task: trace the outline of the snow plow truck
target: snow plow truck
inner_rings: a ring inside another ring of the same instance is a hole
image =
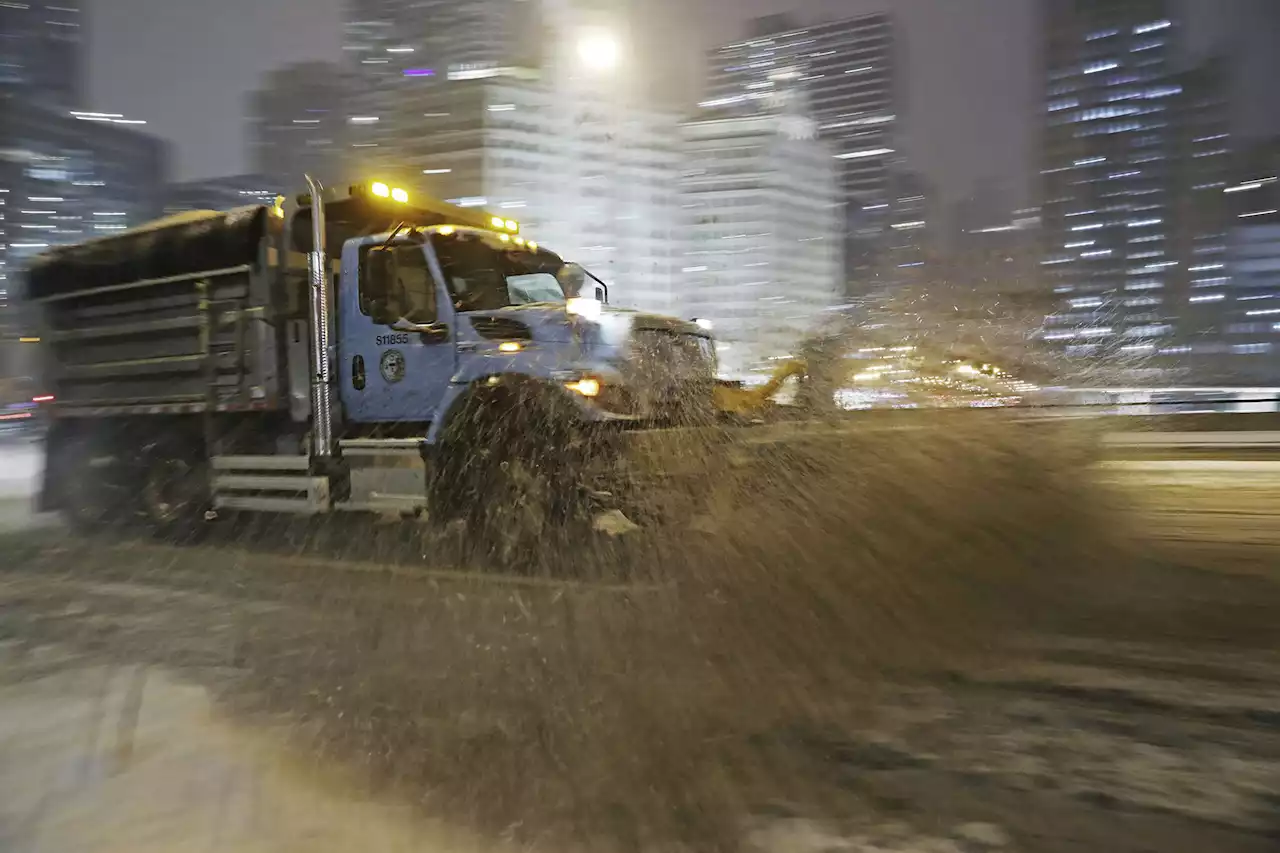
[[[376,181],[333,192],[308,176],[308,191],[288,202],[173,216],[130,231],[46,252],[29,269],[28,296],[41,307],[45,378],[52,420],[40,506],[90,528],[127,517],[162,532],[187,531],[227,513],[367,513],[466,523],[467,536],[482,537],[531,521],[535,529],[607,514],[643,521],[695,512],[671,494],[701,500],[721,430],[704,428],[715,418],[715,345],[710,332],[693,322],[610,306],[605,284],[522,234],[516,221],[431,200],[417,202],[401,189]],[[681,460],[697,462],[692,483],[672,487]],[[636,496],[659,481],[667,496],[641,507]]]

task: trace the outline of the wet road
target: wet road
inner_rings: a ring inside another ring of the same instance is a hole
[[[1098,466],[1098,478],[1114,487],[1137,512],[1142,524],[1136,534],[1163,542],[1204,547],[1251,546],[1280,546],[1280,432],[1242,432],[1128,435],[1112,450],[1112,459]],[[42,466],[39,444],[11,441],[0,443],[0,532],[57,524],[56,518],[36,516],[30,508]]]
[[[55,523],[28,513],[34,453],[11,447],[0,461],[0,507],[8,526],[0,575],[0,847],[20,853],[145,850],[501,849],[505,840],[563,850],[566,838],[616,838],[634,831],[628,813],[652,814],[652,790],[694,786],[688,765],[711,747],[677,726],[622,737],[592,714],[594,679],[618,675],[591,656],[595,646],[627,639],[617,626],[663,600],[635,590],[398,570],[383,563],[328,560],[305,552],[285,556],[232,547],[178,547],[142,542],[87,542],[37,529]],[[1266,460],[1146,459],[1110,463],[1098,471],[1141,510],[1142,541],[1174,545],[1161,556],[1108,567],[1090,579],[1068,566],[1071,584],[997,655],[908,671],[886,663],[866,675],[857,702],[804,693],[789,707],[801,717],[762,723],[743,740],[769,744],[771,761],[733,776],[743,848],[796,853],[834,849],[934,853],[1131,851],[1257,853],[1274,850],[1280,829],[1280,556],[1265,521],[1280,513],[1280,473]],[[750,688],[759,699],[796,690],[787,673],[763,671]],[[682,813],[679,798],[661,809],[696,837],[703,818]],[[630,703],[643,707],[663,690],[648,677]],[[873,639],[864,651],[873,661],[889,640]],[[695,703],[679,701],[670,717],[690,713]]]
[[[586,637],[644,599],[608,590],[507,585],[476,579],[407,576],[301,558],[290,561],[233,550],[39,543],[13,538],[0,587],[0,844],[19,853],[146,850],[496,849],[513,814],[556,839],[574,822],[636,792],[613,771],[585,764],[567,742],[579,689],[559,677],[594,678],[566,657],[565,631]],[[857,708],[831,707],[819,695],[801,697],[809,722],[762,731],[783,755],[768,766],[785,781],[742,781],[744,849],[814,853],[832,849],[974,853],[982,850],[1264,853],[1280,833],[1280,580],[1218,574],[1192,566],[1149,565],[1112,574],[1072,607],[1060,606],[997,658],[931,671],[872,674]],[[666,751],[660,741],[595,740],[608,768]],[[594,778],[594,791],[565,788],[543,761],[545,749],[566,762],[569,779]],[[754,690],[761,697],[784,686],[781,674],[762,672]],[[755,788],[788,791],[787,802],[754,799]],[[484,846],[462,830],[484,826]],[[680,785],[685,766],[666,767]]]

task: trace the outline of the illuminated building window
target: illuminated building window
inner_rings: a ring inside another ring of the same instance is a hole
[[[1113,60],[1104,60],[1102,61],[1097,61],[1086,64],[1083,69],[1083,73],[1088,74],[1098,73],[1099,72],[1119,68],[1119,63]]]
[[[1126,337],[1157,337],[1172,333],[1172,326],[1167,324],[1152,324],[1150,325],[1132,327],[1128,329],[1124,333]]]

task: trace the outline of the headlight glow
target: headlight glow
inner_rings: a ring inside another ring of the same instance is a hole
[[[599,395],[601,388],[600,382],[596,379],[587,377],[580,379],[575,382],[567,383],[566,388],[585,397],[593,398]]]
[[[572,315],[580,316],[589,320],[598,320],[603,314],[603,303],[593,298],[583,297],[574,297],[567,300],[565,306],[566,312]]]

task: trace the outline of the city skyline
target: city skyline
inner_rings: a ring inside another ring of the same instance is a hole
[[[148,11],[146,0],[114,0],[112,18],[90,4],[90,99],[95,108],[146,115],[151,130],[176,142],[175,177],[182,180],[247,172],[247,129],[243,127],[244,98],[266,72],[293,61],[342,58],[341,0],[314,0],[301,15],[298,0],[229,0],[217,10],[186,0],[176,0],[160,16]],[[899,0],[892,5],[905,35],[908,63],[905,72],[907,112],[913,135],[905,142],[911,164],[936,184],[943,200],[955,201],[986,177],[1012,182],[1017,203],[1029,200],[1034,162],[1035,86],[1032,5],[1024,0],[974,0],[961,10],[929,0]],[[703,0],[693,3],[657,0],[643,30],[634,33],[644,52],[663,48],[644,82],[667,101],[689,109],[701,94],[706,50],[741,36],[752,16],[797,11],[805,22],[883,11],[883,0],[859,0],[780,3],[763,0]],[[1229,38],[1242,43],[1244,91],[1235,106],[1237,122],[1246,136],[1280,131],[1280,94],[1265,87],[1266,73],[1280,69],[1280,57],[1264,57],[1259,48],[1280,34],[1280,7],[1261,0],[1224,0],[1212,4],[1189,0],[1191,47],[1197,54]],[[178,74],[155,75],[154,68],[175,51],[186,59]],[[225,44],[240,44],[235,61],[227,62]]]
[[[1044,35],[1048,44],[1042,158],[1042,266],[1045,283],[1062,301],[1060,310],[1046,320],[1045,340],[1061,342],[1068,354],[1162,354],[1189,346],[1191,331],[1177,322],[1199,311],[1197,297],[1189,294],[1184,271],[1195,266],[1190,207],[1220,198],[1226,181],[1209,176],[1202,182],[1190,178],[1212,160],[1225,160],[1230,142],[1225,126],[1192,132],[1195,116],[1211,114],[1226,98],[1221,84],[1201,104],[1191,75],[1180,73],[1183,25],[1168,0],[1130,0],[1108,3],[1053,0]],[[1215,253],[1202,259],[1221,270],[1225,244],[1220,223],[1208,223]]]
[[[1184,361],[1225,374],[1268,367],[1280,324],[1268,325],[1273,235],[1267,208],[1230,214],[1228,180],[1273,182],[1260,165],[1236,162],[1252,143],[1233,116],[1245,99],[1239,71],[1254,67],[1246,52],[1204,54],[1182,0],[1039,0],[1035,31],[1019,40],[1035,63],[1036,107],[1004,112],[1001,121],[1027,124],[1032,155],[964,187],[917,154],[939,116],[909,105],[916,72],[940,62],[912,36],[909,15],[870,14],[823,21],[816,13],[754,17],[701,53],[701,97],[662,107],[631,0],[489,0],[457,17],[423,14],[420,0],[344,0],[340,60],[274,63],[228,121],[248,137],[249,169],[191,180],[170,167],[170,143],[150,113],[105,112],[99,102],[76,99],[79,79],[53,73],[41,44],[67,42],[97,52],[101,36],[90,26],[73,26],[69,42],[32,6],[12,6],[3,23],[16,48],[6,66],[12,151],[59,167],[10,168],[0,191],[24,200],[4,222],[10,272],[44,248],[136,226],[164,211],[289,196],[303,170],[339,186],[379,178],[414,194],[515,215],[543,242],[603,275],[616,305],[714,322],[724,349],[743,353],[743,369],[785,356],[785,339],[811,334],[830,308],[854,314],[905,296],[918,301],[924,313],[901,309],[893,323],[929,323],[981,306],[955,288],[976,280],[959,263],[983,266],[985,298],[1009,304],[1043,352],[1099,361]],[[955,105],[967,115],[945,136],[959,152],[966,132],[989,128],[976,118],[1008,93],[976,87]],[[803,166],[810,154],[830,161],[832,201]],[[1008,234],[1008,240],[946,240],[953,216],[981,234]],[[971,250],[987,241],[1011,265],[998,270]],[[229,69],[209,79],[234,93]],[[840,264],[829,264],[829,245],[843,244]],[[1233,289],[1237,268],[1250,293]],[[1038,258],[1015,258],[1034,244]]]

